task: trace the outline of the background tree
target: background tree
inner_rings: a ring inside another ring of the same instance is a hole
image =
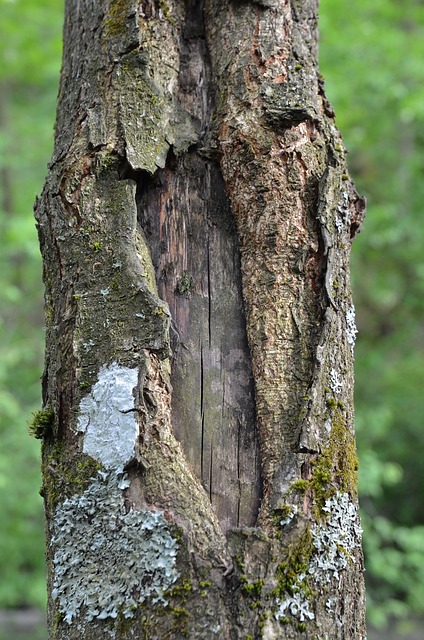
[[[65,5],[64,51],[53,157],[43,194],[36,207],[46,289],[47,340],[42,409],[34,418],[32,431],[43,438],[43,485],[47,522],[50,631],[55,638],[97,638],[107,632],[124,639],[144,632],[150,638],[297,637],[306,631],[331,637],[365,638],[363,584],[356,482],[357,461],[353,432],[353,352],[356,330],[349,280],[350,243],[362,221],[364,206],[348,176],[343,145],[317,71],[317,3],[140,2],[112,0],[106,8],[83,3]]]
[[[423,292],[423,236],[422,213],[423,191],[422,171],[424,110],[424,75],[422,61],[424,54],[424,4],[411,0],[400,4],[392,0],[380,0],[371,6],[364,0],[357,3],[355,15],[346,22],[349,3],[324,0],[321,9],[321,63],[350,153],[350,165],[361,191],[367,195],[368,209],[366,232],[360,236],[352,255],[353,285],[358,312],[358,326],[361,337],[356,354],[356,421],[360,467],[360,488],[367,572],[367,601],[371,623],[383,625],[389,617],[405,618],[411,624],[411,614],[422,614],[424,578],[423,570],[424,538],[422,504],[424,472],[421,453],[423,402],[423,342],[422,338]]]
[[[55,0],[7,2],[2,0],[0,6],[0,240],[0,432],[2,445],[0,456],[0,508],[2,515],[0,527],[0,608],[36,605],[43,608],[45,601],[45,577],[42,501],[39,495],[39,447],[37,442],[27,436],[26,420],[40,404],[39,380],[42,363],[44,317],[40,287],[41,267],[31,204],[44,179],[46,160],[51,152],[53,108],[57,91],[57,79],[60,67],[62,9]]]

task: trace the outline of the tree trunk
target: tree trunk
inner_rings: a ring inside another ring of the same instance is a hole
[[[278,638],[365,639],[363,571],[356,489],[357,462],[353,429],[353,350],[356,331],[349,284],[349,246],[362,220],[364,206],[347,173],[343,144],[317,70],[317,2],[293,0],[112,0],[101,2],[67,0],[63,62],[54,154],[36,214],[44,263],[47,339],[42,409],[36,426],[42,438],[43,489],[46,509],[50,638],[60,639],[200,638],[241,639]]]

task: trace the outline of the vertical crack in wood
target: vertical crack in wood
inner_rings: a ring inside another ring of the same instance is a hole
[[[210,461],[209,480],[209,495],[211,503],[213,503],[213,441],[211,442],[210,455]]]
[[[210,242],[208,236],[207,247],[207,270],[208,292],[208,330],[209,344],[209,348],[211,348],[212,340],[212,294],[211,279],[210,256]]]
[[[204,374],[203,351],[203,345],[200,340],[200,403],[201,425],[201,448],[200,452],[201,458],[201,478],[204,483],[204,456],[205,452],[204,448],[205,444],[205,426],[204,403],[203,391],[204,389]]]
[[[237,442],[237,476],[239,488],[239,492],[237,506],[237,527],[240,523],[240,516],[241,494],[241,482],[240,478],[241,470],[240,451],[241,441],[241,423],[238,419]]]

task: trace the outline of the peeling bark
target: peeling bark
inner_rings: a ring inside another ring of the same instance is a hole
[[[64,53],[54,152],[42,197],[36,207],[46,290],[46,361],[43,383],[43,406],[55,414],[43,441],[43,488],[46,508],[50,638],[101,638],[288,638],[365,639],[362,563],[356,487],[356,457],[353,424],[353,347],[356,332],[349,280],[350,244],[362,221],[364,205],[347,173],[344,148],[317,69],[317,5],[316,1],[112,0],[104,4],[85,1],[66,3]],[[92,542],[81,556],[81,547],[92,535]]]

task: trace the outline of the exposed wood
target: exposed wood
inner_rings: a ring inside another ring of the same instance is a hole
[[[168,302],[173,321],[171,330],[173,355],[171,360],[172,420],[176,437],[181,442],[187,457],[209,496],[224,530],[236,526],[252,526],[256,523],[261,488],[258,447],[256,434],[254,394],[242,299],[238,243],[231,211],[228,204],[222,179],[215,165],[192,152],[180,159],[174,159],[150,181],[150,187],[141,186],[138,204],[140,221],[152,251],[160,297]]]

